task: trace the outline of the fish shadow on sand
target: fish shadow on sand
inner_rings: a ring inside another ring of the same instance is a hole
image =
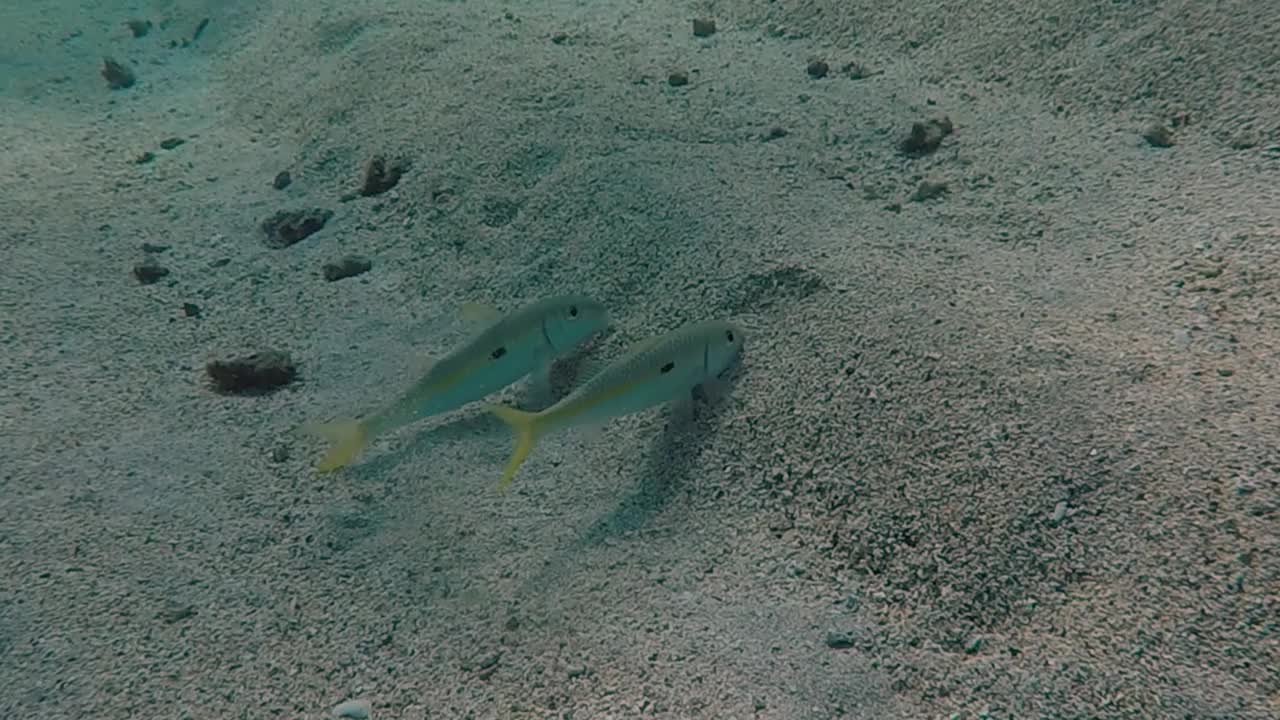
[[[723,396],[712,398],[700,387],[696,392],[697,397],[683,402],[693,402],[692,417],[681,417],[682,410],[677,406],[667,408],[666,424],[660,437],[652,446],[636,487],[629,495],[622,499],[614,510],[594,523],[574,544],[576,549],[597,545],[607,538],[643,528],[665,507],[677,489],[686,486],[704,442],[720,428],[718,420],[730,401],[727,396],[743,374],[739,365],[721,380]]]

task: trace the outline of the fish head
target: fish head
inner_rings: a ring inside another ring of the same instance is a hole
[[[744,332],[740,326],[729,321],[713,321],[705,324],[702,330],[706,362],[706,371],[711,378],[717,376],[726,370],[741,353],[745,338]]]
[[[564,352],[577,346],[596,333],[605,330],[610,322],[610,316],[606,308],[598,302],[583,296],[564,296],[549,304],[546,315],[543,320],[543,328],[547,339],[555,351]]]

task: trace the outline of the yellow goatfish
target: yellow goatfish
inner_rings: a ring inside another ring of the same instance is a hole
[[[477,305],[464,307],[464,315],[474,320],[487,320],[490,324],[462,346],[438,361],[395,403],[363,420],[348,419],[304,426],[303,430],[330,440],[332,447],[316,467],[324,473],[345,466],[354,461],[373,438],[426,417],[452,410],[493,393],[536,371],[549,369],[552,362],[609,325],[609,314],[601,304],[583,296],[559,296],[535,302],[503,317],[496,310]]]
[[[498,486],[500,492],[507,488],[539,437],[555,429],[598,422],[617,416],[633,413],[690,394],[696,386],[715,380],[735,359],[743,346],[743,331],[729,321],[709,321],[687,326],[668,334],[641,342],[625,355],[605,368],[579,388],[552,406],[536,413],[499,405],[491,405],[490,410],[507,424],[515,434],[515,448]]]

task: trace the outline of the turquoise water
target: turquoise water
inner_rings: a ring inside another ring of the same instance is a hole
[[[1277,14],[1263,3],[761,2],[325,2],[8,2],[0,13],[0,572],[0,710],[15,717],[476,718],[1275,718],[1278,434],[1275,322],[1280,234]],[[514,361],[527,378],[366,441],[341,468],[320,473],[328,439],[352,438],[353,425],[419,386],[482,387]],[[576,402],[582,415],[615,405],[586,426],[542,432],[507,493],[497,491],[513,442],[486,402],[534,412]],[[569,312],[501,326],[521,306],[564,294],[591,298],[609,310],[606,328],[582,342]],[[645,340],[715,319],[717,335],[655,346]],[[721,374],[716,341],[735,346]]]

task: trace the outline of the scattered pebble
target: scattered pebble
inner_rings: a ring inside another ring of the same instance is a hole
[[[706,18],[695,18],[692,22],[692,30],[695,37],[708,37],[712,35],[716,32],[716,24],[714,19]]]
[[[282,171],[276,175],[272,182],[272,187],[278,190],[282,190],[288,187],[292,182],[291,174],[287,171]]]
[[[361,699],[356,699],[341,703],[333,708],[332,713],[334,718],[348,718],[354,720],[365,720],[371,715],[371,702]]]
[[[807,66],[806,71],[811,78],[816,79],[820,79],[827,76],[830,69],[829,65],[826,61],[819,59],[814,59],[809,62]]]
[[[293,381],[297,374],[296,367],[287,353],[273,350],[267,350],[231,360],[220,360],[210,361],[206,366],[206,371],[213,383],[215,391],[225,394],[257,395],[272,391]]]
[[[983,639],[980,637],[975,637],[968,642],[965,647],[965,654],[975,654],[980,651],[984,643]]]
[[[160,142],[160,147],[165,150],[171,150],[180,146],[186,142],[185,139],[177,137],[169,137]]]
[[[911,202],[922,202],[938,198],[948,193],[949,191],[947,183],[943,182],[934,182],[926,180],[921,182],[910,198]]]
[[[829,631],[826,635],[825,641],[827,646],[834,649],[846,649],[851,648],[855,645],[853,634],[849,632]]]
[[[267,245],[278,249],[288,247],[319,231],[334,214],[331,210],[317,208],[308,210],[288,211],[280,211],[262,222],[261,228],[267,237]]]
[[[947,116],[940,119],[932,119],[928,121],[914,123],[908,137],[900,142],[899,149],[904,154],[916,157],[926,155],[935,151],[940,145],[943,139],[954,131],[954,126]]]
[[[145,285],[153,284],[157,282],[170,274],[168,269],[158,264],[151,261],[148,261],[135,265],[132,270],[132,274],[139,283]]]
[[[1160,123],[1154,123],[1143,132],[1142,136],[1151,146],[1161,148],[1168,148],[1174,145],[1173,131],[1166,126]]]
[[[551,40],[554,44],[561,45],[568,43],[571,37],[565,32],[561,31],[557,31],[551,35]]]
[[[784,128],[780,126],[774,126],[760,137],[762,141],[766,142],[782,138],[788,135],[788,131]]]
[[[148,242],[144,242],[141,247],[144,253],[153,254],[157,254],[165,252],[169,250],[170,246],[166,245],[156,244]]]
[[[272,462],[279,463],[287,462],[291,455],[290,446],[282,444],[274,447],[270,453],[270,458]]]
[[[566,671],[569,678],[577,678],[585,675],[587,670],[585,666],[579,665],[573,665],[566,668]]]
[[[689,82],[689,77],[687,72],[682,70],[677,70],[671,72],[668,76],[668,84],[673,87],[679,87],[687,85]]]
[[[395,187],[409,166],[408,160],[397,160],[389,165],[383,156],[377,155],[370,159],[365,167],[362,185],[359,191],[359,195],[367,197],[381,194]]]
[[[182,304],[182,308],[185,316],[197,318],[201,316],[201,309],[194,303],[187,302]]]
[[[862,64],[857,62],[851,61],[844,64],[840,71],[849,78],[855,80],[860,80],[869,77],[872,73]]]
[[[145,164],[154,160],[156,156],[152,151],[145,151],[134,157],[133,163],[138,164]]]
[[[372,262],[362,256],[354,255],[347,255],[337,262],[326,263],[322,270],[324,278],[328,281],[335,281],[359,275],[370,270],[372,266]]]
[[[132,19],[125,22],[126,27],[129,29],[134,38],[141,38],[147,36],[154,25],[150,20]]]
[[[1056,504],[1050,519],[1051,523],[1056,526],[1065,520],[1068,507],[1066,501],[1060,501]]]
[[[129,68],[109,57],[104,57],[101,74],[112,90],[128,89],[136,83],[136,76]]]
[[[157,613],[157,617],[166,623],[170,624],[194,617],[198,612],[193,605],[187,604],[183,605],[171,604],[169,606]]]

